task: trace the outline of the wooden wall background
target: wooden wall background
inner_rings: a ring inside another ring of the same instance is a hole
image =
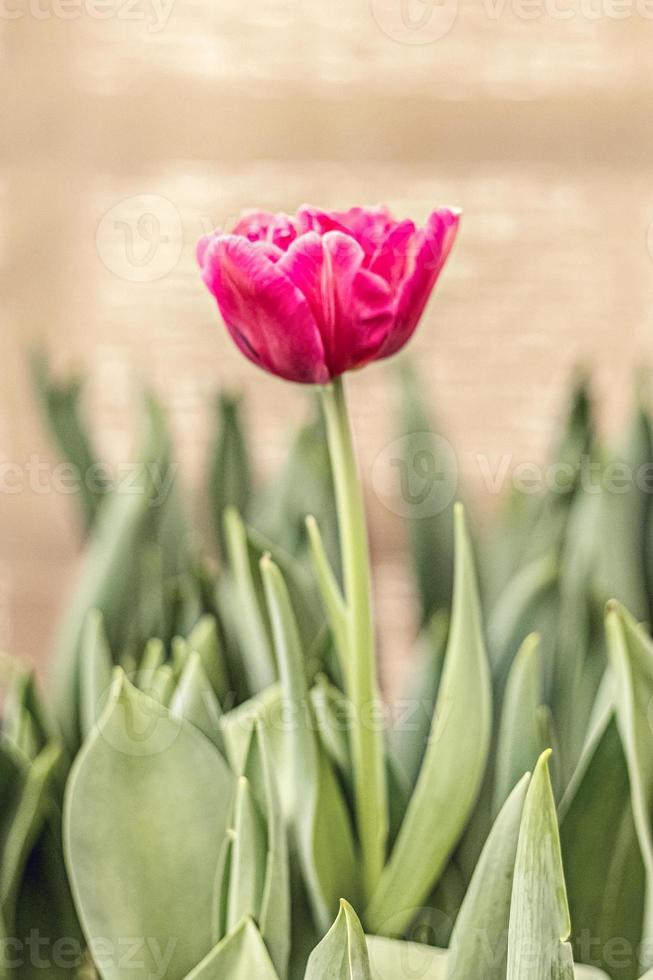
[[[461,237],[413,349],[481,513],[494,506],[479,472],[477,454],[541,460],[575,364],[591,366],[608,427],[625,412],[633,368],[652,359],[653,203],[652,159],[653,5],[645,0],[544,0],[436,0],[222,0],[175,0],[165,9],[140,0],[6,0],[0,13],[2,145],[0,151],[0,461],[24,463],[33,455],[52,460],[28,392],[23,350],[36,343],[46,345],[59,369],[79,365],[90,371],[89,407],[105,454],[115,461],[129,454],[134,393],[143,375],[157,385],[171,411],[184,462],[192,480],[200,476],[212,392],[217,384],[245,390],[261,470],[272,470],[305,406],[306,393],[256,373],[230,346],[194,270],[194,241],[203,230],[229,221],[246,205],[290,210],[306,200],[329,207],[386,200],[399,213],[422,219],[434,204],[455,203],[466,211]],[[43,663],[59,610],[74,578],[79,542],[72,528],[72,503],[64,494],[25,492],[0,495],[0,644]],[[397,664],[410,635],[410,586],[403,564],[402,523],[371,488],[377,590],[388,663]],[[350,385],[366,477],[391,438],[395,393],[391,371],[385,365],[364,372]],[[138,224],[151,212],[159,225]]]

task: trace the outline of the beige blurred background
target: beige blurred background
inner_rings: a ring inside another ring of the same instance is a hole
[[[439,417],[457,450],[461,474],[484,515],[494,507],[476,457],[541,460],[576,364],[591,366],[608,427],[625,411],[633,366],[653,360],[652,0],[327,0],[3,0],[0,4],[0,70],[2,74],[0,386],[0,463],[53,459],[30,397],[23,351],[35,343],[45,344],[58,368],[81,367],[91,372],[88,403],[103,452],[114,461],[129,457],[135,393],[142,376],[154,382],[170,409],[186,470],[195,482],[201,474],[213,390],[218,384],[245,389],[260,469],[271,472],[306,405],[306,392],[261,375],[231,348],[194,267],[194,242],[202,232],[229,222],[246,205],[289,210],[306,201],[328,207],[386,200],[399,214],[422,219],[435,204],[457,204],[466,211],[461,236],[413,348]],[[46,658],[57,616],[74,576],[80,546],[67,494],[28,490],[0,494],[0,645],[41,662]],[[373,521],[378,600],[392,655],[404,649],[410,630],[410,585],[403,565],[401,520],[371,486],[374,463],[392,438],[396,391],[389,366],[377,366],[351,379],[352,396]]]

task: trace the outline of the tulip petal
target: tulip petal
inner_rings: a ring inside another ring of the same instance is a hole
[[[417,231],[408,245],[406,270],[400,286],[395,309],[395,325],[385,344],[380,356],[387,357],[395,353],[407,343],[415,329],[455,240],[460,218],[460,212],[447,209],[432,212],[424,229]]]
[[[276,266],[288,276],[306,298],[322,338],[327,366],[332,377],[360,366],[375,358],[386,339],[392,323],[392,299],[388,285],[384,280],[363,268],[364,254],[362,247],[350,236],[338,231],[329,231],[321,236],[315,232],[308,232],[296,240]]]
[[[244,213],[234,229],[233,234],[241,236],[253,241],[266,241],[275,245],[285,251],[290,244],[297,236],[297,230],[294,219],[282,212],[276,214],[264,211],[252,210]]]
[[[379,275],[387,281],[394,292],[397,288],[404,276],[407,265],[410,245],[415,235],[416,229],[415,225],[411,220],[406,220],[393,225],[376,249],[370,263],[370,270]]]
[[[215,297],[230,334],[239,348],[250,360],[267,370],[289,380],[306,383],[325,383],[328,379],[324,348],[316,322],[307,301],[293,282],[279,271],[280,262],[274,263],[268,255],[269,246],[234,235],[215,236],[203,251],[202,278]]]
[[[353,207],[346,211],[327,212],[311,206],[305,205],[298,210],[297,223],[304,232],[313,231],[323,235],[330,231],[340,231],[351,236],[361,245],[368,260],[374,255],[379,245],[394,223],[391,214],[385,206],[369,207]]]

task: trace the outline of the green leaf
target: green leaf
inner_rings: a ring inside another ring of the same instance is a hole
[[[170,702],[170,712],[173,717],[188,721],[206,735],[219,750],[224,751],[224,743],[221,726],[222,712],[212,686],[203,667],[203,663],[198,653],[191,653],[183,669],[176,688]]]
[[[156,405],[150,402],[147,434],[134,477],[134,485],[127,490],[117,489],[109,495],[99,515],[73,598],[60,629],[54,652],[52,682],[56,715],[67,745],[73,750],[77,748],[80,738],[80,666],[81,649],[89,611],[96,608],[103,613],[108,639],[112,649],[120,649],[124,640],[125,622],[129,620],[140,581],[139,547],[152,533],[152,522],[161,521],[163,506],[152,506],[161,497],[169,471],[169,443],[162,416]],[[179,537],[175,546],[179,553]]]
[[[159,703],[163,706],[168,707],[173,696],[175,688],[175,675],[172,666],[166,663],[160,666],[153,674],[150,685],[144,692],[151,698]]]
[[[541,728],[538,722],[538,709],[541,703],[541,674],[539,656],[540,637],[532,633],[523,643],[513,663],[508,678],[503,704],[496,751],[493,805],[493,814],[498,813],[512,789],[525,772],[532,771],[541,752],[550,746],[541,744]]]
[[[82,384],[77,377],[64,382],[55,381],[50,374],[47,359],[41,352],[35,352],[31,358],[32,382],[40,404],[44,419],[61,453],[74,469],[78,490],[77,497],[80,504],[85,527],[89,529],[93,524],[109,486],[106,470],[99,465],[80,407]]]
[[[249,781],[245,777],[241,777],[238,783],[229,870],[229,885],[226,921],[228,932],[232,931],[242,919],[248,916],[257,917],[261,907],[265,882],[267,851],[267,831],[264,820],[257,803],[252,797]]]
[[[377,936],[367,936],[367,942],[373,980],[445,980],[448,956],[446,951],[422,944],[399,941]]]
[[[625,445],[617,448],[608,464],[616,468],[613,473],[607,470],[600,497],[601,508],[598,516],[600,531],[594,538],[595,552],[595,577],[597,593],[602,600],[613,598],[623,603],[637,619],[644,619],[650,614],[649,601],[646,592],[645,566],[647,525],[651,506],[651,488],[641,485],[640,475],[646,471],[653,457],[650,422],[643,412],[637,411]]]
[[[113,660],[106,635],[102,613],[93,609],[88,616],[80,650],[80,723],[83,740],[88,737],[103,711],[111,688],[113,671]]]
[[[530,778],[527,773],[517,784],[500,811],[483,850],[462,905],[453,933],[446,980],[506,980],[508,934],[514,869],[523,809]]]
[[[369,958],[365,936],[357,916],[352,907],[342,899],[338,916],[330,931],[310,956],[305,975],[305,980],[372,980]]]
[[[306,526],[310,544],[313,567],[324,607],[340,661],[340,668],[345,676],[348,670],[347,651],[347,612],[345,600],[339,583],[327,556],[318,525],[316,520],[312,515],[306,518]]]
[[[429,505],[423,515],[417,505],[414,515],[406,523],[409,539],[410,553],[421,606],[422,623],[426,624],[436,611],[450,608],[453,593],[454,567],[453,503],[458,474],[451,469],[455,459],[445,440],[438,436],[433,428],[415,372],[404,362],[402,374],[402,435],[396,446],[401,447],[398,460],[393,460],[393,465],[400,465],[405,499],[412,492],[420,501],[425,493]]]
[[[558,584],[559,564],[556,552],[548,551],[522,567],[513,575],[493,607],[488,619],[488,642],[491,658],[495,690],[501,698],[514,655],[527,635],[536,631],[543,639],[542,662],[553,662],[558,620]]]
[[[556,811],[548,769],[549,750],[541,756],[534,771],[524,804],[513,878],[508,945],[507,980],[573,980],[574,970],[571,947],[567,941],[570,933],[570,918],[566,895]]]
[[[608,607],[606,622],[609,655],[616,682],[615,689],[618,727],[628,768],[633,816],[647,876],[647,900],[644,919],[643,938],[647,953],[642,964],[644,968],[651,966],[653,929],[653,836],[651,825],[651,814],[653,807],[653,738],[651,732],[651,705],[653,697],[653,642],[624,608],[614,601]]]
[[[415,790],[395,845],[365,917],[366,924],[376,933],[401,934],[416,910],[428,896],[465,828],[480,789],[488,753],[491,724],[491,701],[489,668],[486,656],[475,572],[462,506],[456,507],[456,567],[452,618],[447,651],[429,743]]]
[[[415,663],[411,671],[408,684],[401,702],[406,708],[393,731],[393,747],[394,755],[413,787],[416,782],[428,743],[432,721],[444,664],[449,626],[449,614],[441,610],[435,615],[419,637]]]
[[[215,617],[211,615],[203,615],[186,639],[189,650],[199,654],[205,672],[219,701],[225,698],[230,690],[230,684],[226,662],[219,635],[217,622]]]
[[[258,570],[252,566],[249,543],[246,528],[237,512],[229,506],[224,514],[225,543],[232,579],[232,604],[231,623],[237,635],[243,667],[247,675],[250,691],[256,693],[266,688],[276,680],[276,670],[268,630],[260,600],[257,581]]]
[[[166,649],[163,641],[157,638],[152,638],[147,642],[138,670],[136,678],[136,686],[145,693],[148,693],[153,685],[156,674],[160,667],[164,665],[166,658]]]
[[[368,936],[367,941],[373,980],[446,980],[449,956],[448,951],[421,944],[392,940],[384,937]],[[600,970],[582,966],[575,966],[575,975],[578,980],[608,980],[607,975]]]
[[[252,482],[250,458],[241,418],[240,399],[221,393],[218,402],[218,432],[210,463],[209,482],[209,497],[214,525],[218,539],[221,553],[225,554],[226,545],[223,518],[225,510],[229,507],[235,507],[243,514],[247,514],[252,496]]]
[[[266,818],[267,831],[265,880],[260,909],[257,918],[261,932],[281,980],[286,977],[290,950],[291,924],[289,862],[286,833],[266,727],[269,721],[262,717],[256,720],[244,770],[250,782],[253,794]]]
[[[219,943],[204,960],[187,975],[186,980],[252,980],[280,980],[275,970],[261,935],[251,919],[245,919],[237,929]]]
[[[332,567],[339,567],[338,530],[333,500],[331,467],[323,418],[315,400],[315,418],[301,428],[294,437],[288,456],[280,472],[273,477],[258,500],[252,523],[263,531],[264,535],[294,557],[303,557],[306,547],[305,519],[307,514],[314,514],[323,536],[325,549]]]
[[[352,789],[352,776],[350,747],[347,735],[351,721],[350,703],[342,692],[332,685],[324,675],[319,675],[310,691],[310,697],[317,725],[317,729],[322,743],[350,793]]]
[[[67,787],[64,820],[64,836],[68,871],[80,918],[89,941],[102,940],[103,960],[97,961],[103,980],[124,980],[117,953],[120,941],[135,936],[145,937],[130,974],[137,980],[148,980],[167,961],[165,976],[170,980],[180,980],[210,951],[212,943],[211,906],[215,874],[233,800],[235,780],[217,749],[192,726],[172,718],[167,710],[131,685],[119,671],[105,712],[75,763]]]
[[[292,809],[290,801],[294,779],[291,754],[288,750],[287,728],[288,724],[287,711],[281,685],[276,684],[223,715],[222,726],[227,756],[233,770],[240,775],[244,774],[251,743],[252,727],[260,720],[266,729],[267,740],[285,820],[289,820]]]
[[[612,980],[634,980],[639,974],[636,952],[641,943],[645,901],[645,873],[633,818],[627,765],[612,706],[610,705],[590,739],[577,770],[559,808],[561,841],[573,931],[572,940],[576,960],[586,958],[610,970]],[[616,956],[610,955],[615,942],[632,953]]]
[[[292,760],[292,782],[290,809],[303,874],[316,923],[324,930],[328,928],[339,900],[344,894],[355,900],[358,894],[357,859],[351,822],[342,793],[327,754],[318,738],[306,681],[298,632],[287,589],[280,571],[269,558],[264,558],[261,567],[286,705],[293,712],[287,727],[287,749]]]
[[[22,875],[31,851],[40,834],[52,803],[51,793],[61,757],[61,750],[57,745],[46,746],[27,767],[9,814],[3,814],[2,836],[0,840],[0,912],[7,931],[13,928],[16,903]]]
[[[41,980],[47,974],[48,980],[83,980],[74,970],[81,963],[85,943],[75,911],[66,874],[60,836],[59,815],[52,814],[46,822],[38,840],[31,853],[23,874],[18,894],[14,935],[23,946],[18,948],[29,951],[15,971],[15,980]],[[38,941],[46,940],[41,949],[33,945],[36,936]]]

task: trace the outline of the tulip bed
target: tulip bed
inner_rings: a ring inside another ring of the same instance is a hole
[[[639,406],[622,446],[608,449],[596,435],[587,386],[580,383],[550,465],[557,478],[540,492],[511,492],[490,534],[473,536],[462,505],[446,498],[405,522],[420,629],[403,693],[380,697],[365,516],[341,374],[348,331],[370,325],[373,346],[348,347],[358,365],[394,352],[409,338],[451,245],[454,212],[436,212],[422,233],[409,223],[390,223],[385,211],[346,214],[354,243],[342,241],[343,216],[296,218],[249,216],[239,235],[215,236],[200,245],[199,261],[236,343],[261,367],[317,385],[317,411],[295,438],[282,471],[264,486],[253,480],[249,445],[237,400],[221,396],[203,497],[212,517],[213,541],[193,530],[163,411],[154,398],[145,398],[143,437],[129,488],[113,483],[98,460],[80,405],[81,385],[54,381],[44,360],[35,360],[35,380],[45,417],[61,453],[80,476],[78,499],[88,542],[77,586],[59,631],[46,698],[25,665],[5,657],[0,663],[4,695],[0,733],[0,978],[235,980],[556,980],[653,978],[653,644],[647,626],[653,615],[653,426]],[[397,463],[408,479],[422,479],[424,455],[442,476],[448,464],[414,375],[405,370]],[[287,295],[294,317],[281,341],[273,336],[281,252],[292,257],[297,291]],[[317,329],[311,371],[300,327]]]
[[[194,547],[177,482],[164,480],[174,462],[160,407],[148,399],[139,493],[78,495],[89,536],[86,559],[57,643],[51,704],[44,706],[32,675],[17,663],[5,662],[6,697],[2,734],[2,910],[5,977],[277,977],[474,978],[599,976],[583,959],[619,979],[643,974],[649,927],[653,648],[647,633],[614,601],[603,623],[605,598],[617,596],[641,618],[649,618],[651,553],[649,498],[639,487],[618,495],[583,490],[583,462],[621,460],[638,470],[653,459],[650,421],[638,410],[623,452],[609,457],[594,435],[586,391],[578,391],[556,458],[570,477],[566,487],[537,496],[513,494],[490,538],[471,546],[462,511],[453,507],[407,525],[423,629],[399,711],[383,715],[388,841],[378,891],[366,897],[353,787],[350,704],[328,611],[332,598],[324,564],[338,568],[339,552],[326,434],[318,417],[297,434],[282,472],[265,487],[255,487],[237,403],[222,397],[207,481],[219,567]],[[39,380],[52,429],[65,455],[81,467],[96,459],[78,411],[78,386],[56,384],[41,371]],[[431,428],[414,379],[405,374],[402,433],[406,467]],[[303,517],[310,509],[323,533],[313,556]],[[482,570],[479,602],[473,550]]]

